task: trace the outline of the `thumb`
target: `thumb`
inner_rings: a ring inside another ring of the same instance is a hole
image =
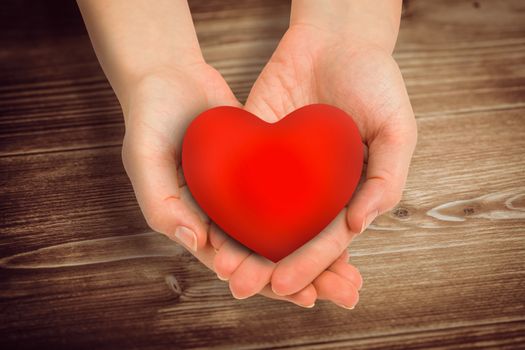
[[[182,177],[182,172],[178,176],[175,150],[169,151],[170,147],[166,147],[167,150],[160,149],[151,151],[151,145],[143,140],[143,135],[135,135],[127,132],[123,146],[122,155],[124,166],[133,186],[140,207],[149,226],[154,230],[162,233],[184,245],[193,252],[203,248],[206,244],[207,236],[207,229],[206,218],[192,199]]]
[[[416,144],[417,136],[415,119],[405,131],[394,133],[379,133],[369,144],[368,164],[366,172],[366,179],[349,204],[347,212],[347,221],[352,232],[359,233],[363,232],[370,223],[378,216],[391,209],[400,201],[405,183],[411,158]]]
[[[269,123],[273,123],[277,121],[293,110],[293,105],[283,103],[283,96],[286,96],[287,92],[282,90],[278,87],[274,86],[270,86],[268,82],[272,81],[271,73],[268,68],[268,64],[264,68],[252,87],[250,91],[244,106],[245,110],[253,114],[263,120]]]

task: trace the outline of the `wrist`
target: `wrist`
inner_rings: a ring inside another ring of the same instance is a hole
[[[135,114],[137,108],[146,103],[163,95],[168,91],[180,90],[180,85],[184,82],[190,84],[191,79],[188,75],[188,71],[191,71],[191,65],[185,69],[176,64],[170,65],[159,65],[144,70],[136,71],[126,74],[126,78],[118,87],[112,84],[122,109],[125,120],[126,122],[130,114]]]
[[[290,27],[301,26],[311,26],[326,33],[340,42],[356,46],[373,46],[383,49],[391,54],[394,48],[398,33],[401,13],[402,0],[376,0],[372,1],[366,0],[326,0],[322,1],[314,0],[293,0],[290,22]]]
[[[107,77],[121,103],[133,85],[144,77],[174,65],[185,66],[203,60],[187,1],[155,1],[154,5],[147,1],[135,1],[119,0],[106,1],[102,0],[77,0],[96,54]]]
[[[141,96],[148,93],[148,90],[164,90],[175,82],[180,82],[185,81],[189,84],[192,79],[191,71],[198,70],[198,66],[207,65],[201,55],[190,56],[180,57],[170,63],[161,63],[148,66],[135,67],[135,69],[131,68],[127,71],[118,75],[124,78],[117,82],[111,82],[125,116],[131,100],[136,99],[136,96]]]

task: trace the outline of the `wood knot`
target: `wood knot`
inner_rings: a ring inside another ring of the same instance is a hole
[[[480,5],[479,1],[474,1],[472,4],[475,9],[480,8],[481,5]]]
[[[403,219],[407,218],[410,214],[407,208],[402,207],[398,207],[394,209],[392,213],[395,217],[402,219]]]
[[[175,299],[178,299],[182,294],[182,289],[179,282],[178,281],[175,276],[170,274],[170,275],[165,276],[165,279],[166,283],[175,296]]]
[[[475,213],[475,209],[472,207],[466,207],[463,209],[463,213],[466,215],[471,215]]]

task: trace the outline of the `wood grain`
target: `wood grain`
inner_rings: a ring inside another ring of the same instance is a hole
[[[365,281],[358,307],[350,312],[321,301],[313,310],[302,309],[258,296],[242,301],[232,299],[227,286],[180,247],[147,228],[119,158],[124,126],[119,106],[97,62],[74,2],[51,2],[6,1],[0,19],[0,217],[0,348],[104,348],[331,349],[360,349],[525,348],[525,2],[517,0],[496,1],[412,0],[403,20],[395,56],[404,75],[418,121],[419,139],[402,202],[393,210],[377,219],[365,234],[357,238],[350,248],[353,263],[362,271]],[[212,1],[190,1],[199,38],[206,58],[222,72],[240,99],[245,99],[250,87],[288,25],[289,3],[281,0]]]

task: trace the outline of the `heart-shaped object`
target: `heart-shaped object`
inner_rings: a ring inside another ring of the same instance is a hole
[[[288,255],[318,234],[334,219],[351,198],[360,178],[363,161],[363,147],[358,129],[349,115],[337,108],[322,104],[313,104],[298,109],[275,123],[269,123],[242,109],[228,106],[215,107],[204,112],[194,119],[187,129],[182,145],[182,166],[187,185],[195,200],[214,223],[239,242],[259,254],[275,262]]]

